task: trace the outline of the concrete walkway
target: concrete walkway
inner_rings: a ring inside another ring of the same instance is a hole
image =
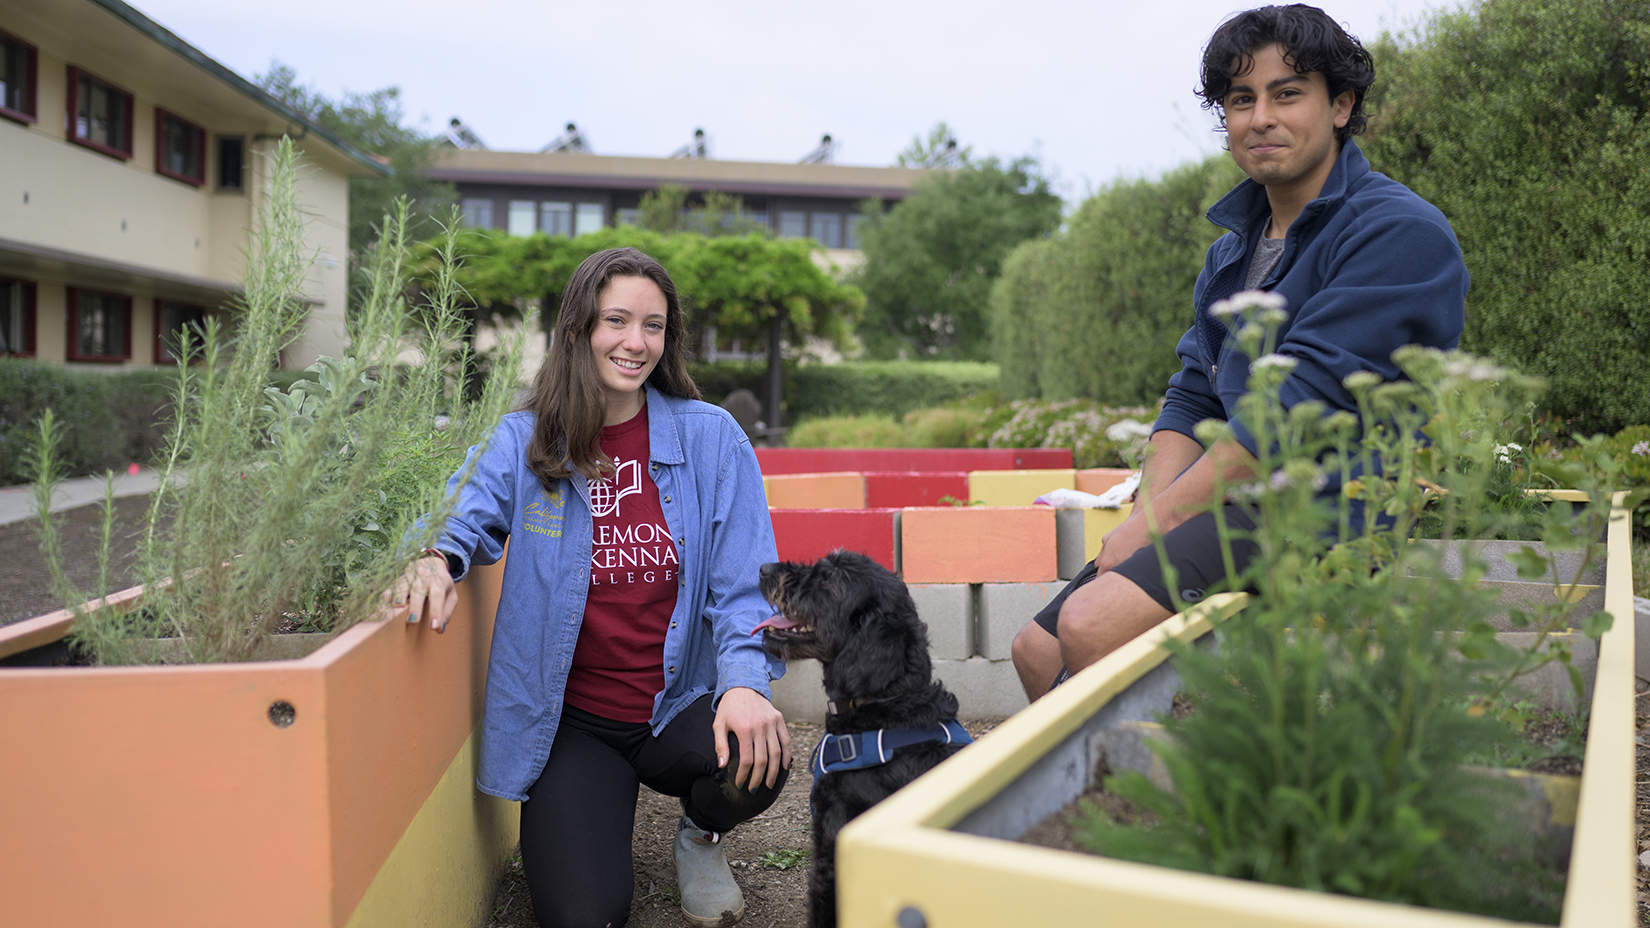
[[[104,500],[105,480],[99,476],[64,480],[58,485],[51,508],[53,512],[76,508]],[[32,484],[0,488],[0,526],[36,516]],[[159,475],[152,469],[142,468],[135,474],[117,472],[114,482],[114,493],[117,498],[153,493],[159,486]]]

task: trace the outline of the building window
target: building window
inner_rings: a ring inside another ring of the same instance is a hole
[[[132,156],[132,117],[133,99],[130,94],[71,65],[69,69],[69,110],[72,141],[124,160]]]
[[[573,232],[572,204],[565,202],[544,202],[540,204],[541,231],[550,236],[571,236]]]
[[[198,360],[203,354],[204,334],[206,315],[204,308],[193,305],[160,300],[155,300],[154,321],[155,340],[154,357],[156,363],[175,363],[183,357],[183,344],[185,330],[189,335],[189,360]]]
[[[622,208],[615,211],[616,224],[620,227],[639,227],[641,224],[641,211],[637,208]]]
[[[24,281],[0,279],[0,356],[32,356],[35,352],[35,289],[33,284]]]
[[[512,236],[529,236],[535,232],[535,202],[522,200],[514,200],[509,202],[507,218],[507,233]]]
[[[807,213],[798,211],[781,211],[779,215],[779,236],[786,239],[795,238],[803,238],[807,236]]]
[[[156,111],[156,169],[158,173],[200,187],[205,181],[205,130],[157,107]]]
[[[37,121],[36,92],[37,54],[35,47],[7,33],[0,31],[0,115],[26,123]]]
[[[599,231],[605,224],[605,209],[602,204],[586,203],[579,203],[576,208],[575,235],[584,235]]]
[[[813,213],[812,218],[812,237],[822,245],[828,248],[842,248],[842,218],[839,214],[831,213]]]
[[[868,217],[863,214],[853,214],[847,217],[845,247],[857,250],[862,248],[862,232]]]
[[[244,183],[244,139],[240,137],[219,137],[218,144],[217,185],[220,190],[242,190]]]
[[[123,361],[131,357],[131,298],[119,295],[71,288],[67,292],[68,321],[67,359],[73,361]]]
[[[489,229],[494,227],[493,218],[493,200],[485,198],[464,198],[461,203],[464,224],[468,227],[478,229]]]

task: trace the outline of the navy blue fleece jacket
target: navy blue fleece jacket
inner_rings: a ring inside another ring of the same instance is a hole
[[[1457,241],[1444,215],[1405,186],[1373,170],[1354,142],[1346,141],[1318,198],[1309,203],[1288,229],[1281,259],[1261,288],[1285,296],[1289,318],[1279,332],[1276,352],[1298,361],[1280,390],[1285,406],[1316,399],[1329,408],[1356,412],[1355,402],[1341,381],[1360,369],[1393,381],[1401,375],[1390,355],[1408,343],[1448,350],[1457,346],[1463,328],[1468,276]],[[1247,390],[1249,363],[1221,321],[1209,314],[1211,305],[1243,289],[1248,260],[1271,215],[1264,187],[1246,179],[1208,212],[1209,220],[1231,231],[1212,244],[1194,290],[1195,322],[1176,347],[1184,368],[1171,378],[1163,410],[1154,426],[1194,437],[1195,424],[1209,418],[1229,421],[1237,441],[1256,454],[1256,439],[1238,416],[1238,400]]]

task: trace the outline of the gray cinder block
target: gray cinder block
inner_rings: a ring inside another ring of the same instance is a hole
[[[975,654],[973,593],[970,584],[910,584],[908,587],[921,619],[927,624],[931,657],[945,659],[965,659]]]
[[[1010,660],[990,660],[976,657],[965,660],[934,660],[935,675],[959,698],[959,719],[1000,718],[1012,715],[1029,704]]]
[[[785,676],[770,684],[773,705],[788,719],[804,721],[823,722],[826,714],[826,699],[822,683],[822,666],[814,659],[788,663]]]
[[[980,585],[976,639],[979,655],[992,660],[1006,660],[1010,658],[1012,641],[1016,633],[1066,585],[1063,581],[1034,583],[986,583]]]

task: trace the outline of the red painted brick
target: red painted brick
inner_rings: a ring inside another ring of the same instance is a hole
[[[1063,469],[1074,467],[1071,450],[1062,448],[1012,449],[988,449],[980,448],[952,449],[920,448],[888,449],[756,448],[756,453],[763,473],[768,475],[842,471],[956,471],[1022,469]]]
[[[780,560],[810,563],[838,548],[845,548],[863,553],[892,571],[898,572],[899,566],[895,556],[895,545],[901,510],[890,508],[877,509],[770,509]]]
[[[870,507],[922,507],[948,505],[942,498],[948,496],[953,499],[966,502],[969,494],[968,472],[962,471],[943,472],[865,472],[865,506]]]

